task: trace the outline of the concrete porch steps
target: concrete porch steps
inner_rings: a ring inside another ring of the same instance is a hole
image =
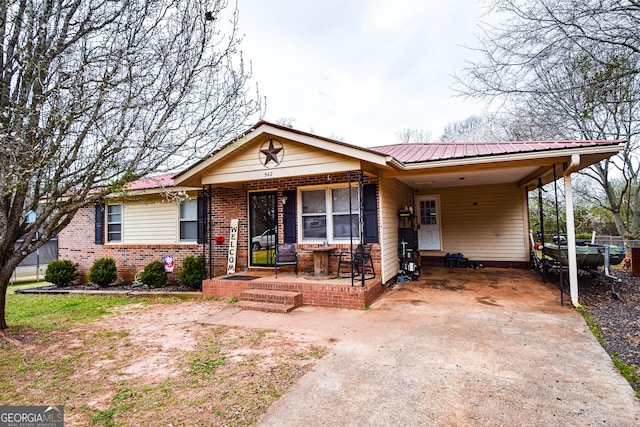
[[[239,307],[243,309],[270,312],[283,313],[287,313],[302,305],[302,293],[293,291],[288,291],[265,289],[249,289],[241,292],[239,299]]]

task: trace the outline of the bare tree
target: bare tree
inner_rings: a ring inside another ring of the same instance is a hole
[[[5,308],[7,286],[13,270],[27,254],[39,248],[67,225],[81,206],[94,203],[108,194],[124,188],[128,182],[161,170],[168,170],[211,151],[219,142],[242,130],[260,109],[260,100],[249,92],[249,70],[245,68],[239,48],[237,5],[230,8],[227,1],[169,0],[112,1],[108,0],[0,0],[2,43],[0,70],[0,303],[0,331],[6,329]],[[26,222],[26,215],[35,212],[35,222]]]
[[[640,68],[640,2],[633,0],[495,0],[491,11],[503,19],[495,26],[485,26],[478,51],[482,59],[468,64],[458,81],[467,95],[485,97],[492,100],[500,99],[521,139],[544,137],[578,139],[624,139],[630,141],[621,155],[595,165],[585,172],[603,189],[605,205],[612,215],[620,235],[635,235],[639,232],[638,177],[638,159],[634,153],[638,143],[640,87],[638,83]],[[629,200],[634,214],[625,220],[621,213],[624,200]],[[613,178],[623,176],[626,185],[613,185]]]
[[[472,115],[461,121],[448,123],[445,127],[442,136],[440,137],[440,141],[475,141],[484,139],[487,122],[482,116]]]
[[[399,140],[404,143],[422,143],[429,142],[432,137],[432,133],[430,130],[405,128],[405,129],[400,130],[395,133]]]
[[[276,124],[290,128],[293,128],[296,121],[296,119],[290,116],[288,117],[283,117],[276,120],[275,123]]]

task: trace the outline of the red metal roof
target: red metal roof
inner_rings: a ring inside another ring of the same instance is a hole
[[[173,186],[173,178],[172,178],[175,173],[169,173],[150,177],[141,178],[130,183],[127,189],[130,190],[139,190],[160,188]]]
[[[446,142],[412,143],[395,144],[375,147],[369,149],[390,156],[404,163],[412,163],[464,158],[544,151],[607,145],[617,145],[623,141],[615,140],[599,140],[579,141],[524,141],[502,142]]]

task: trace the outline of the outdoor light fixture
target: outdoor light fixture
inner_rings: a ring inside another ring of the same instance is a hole
[[[283,196],[281,200],[281,202],[283,206],[286,205],[287,200],[287,196]]]

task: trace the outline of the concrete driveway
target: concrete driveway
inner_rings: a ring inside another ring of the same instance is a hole
[[[558,289],[544,285],[536,274],[528,271],[493,269],[429,269],[420,281],[398,286],[386,294],[367,311],[358,311],[304,307],[286,315],[229,310],[212,315],[206,322],[262,328],[275,328],[313,336],[326,340],[331,351],[301,381],[275,403],[257,423],[263,426],[352,426],[427,425],[432,426],[594,425],[623,426],[640,425],[640,403],[630,386],[613,366],[608,356],[588,330],[580,315],[569,306],[560,307]]]

